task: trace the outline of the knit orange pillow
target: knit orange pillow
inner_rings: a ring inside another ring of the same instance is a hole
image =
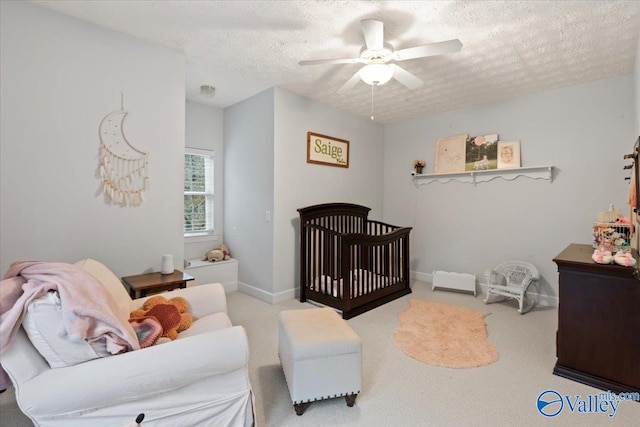
[[[193,319],[191,315],[185,312],[188,307],[188,301],[181,297],[175,297],[168,300],[159,294],[146,300],[143,305],[142,309],[133,311],[129,316],[133,319],[145,317],[152,317],[157,319],[162,326],[163,330],[162,336],[172,340],[177,338],[179,332],[187,329],[191,326]]]
[[[174,340],[177,336],[177,329],[181,321],[181,314],[179,310],[176,306],[169,304],[159,304],[148,310],[144,317],[155,317],[160,323],[162,325],[163,331],[162,337],[167,337]]]

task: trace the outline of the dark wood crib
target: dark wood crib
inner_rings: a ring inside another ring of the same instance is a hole
[[[344,319],[349,319],[407,294],[411,293],[410,276],[409,235],[412,227],[399,227],[368,219],[369,208],[355,204],[341,203],[329,203],[298,209],[300,216],[300,302],[311,300],[341,310]]]

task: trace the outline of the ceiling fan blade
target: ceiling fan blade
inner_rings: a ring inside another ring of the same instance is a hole
[[[360,70],[358,70],[343,86],[336,91],[336,93],[340,94],[344,94],[350,90],[361,80],[360,77]]]
[[[371,19],[365,19],[361,21],[361,26],[364,36],[367,48],[371,50],[382,50],[384,46],[383,33],[384,33],[383,26],[383,22]]]
[[[329,59],[309,60],[299,61],[299,65],[303,66],[312,65],[335,64],[348,64],[361,62],[359,58],[344,58],[342,59]]]
[[[413,90],[419,88],[423,85],[423,81],[403,68],[395,64],[390,64],[388,65],[394,69],[393,77],[408,88]]]
[[[457,39],[440,42],[409,48],[397,50],[393,54],[393,59],[399,61],[417,58],[454,53],[460,51],[462,47],[462,43]]]

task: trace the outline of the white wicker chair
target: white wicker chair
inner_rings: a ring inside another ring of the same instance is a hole
[[[500,264],[492,270],[485,271],[485,279],[487,287],[487,295],[483,302],[487,303],[501,301],[506,297],[513,298],[519,302],[519,313],[522,314],[527,312],[535,305],[535,299],[527,295],[527,290],[532,283],[539,280],[539,273],[537,269],[533,264],[523,261],[511,260]],[[502,298],[491,300],[494,295],[500,296]]]

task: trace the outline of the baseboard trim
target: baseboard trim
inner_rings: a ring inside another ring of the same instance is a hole
[[[531,294],[536,296],[536,305],[550,307],[558,307],[559,300],[557,296],[552,296],[544,294],[536,293]],[[431,284],[433,281],[433,274],[416,271],[410,271],[410,279],[423,282],[427,282]],[[480,294],[486,294],[486,285],[481,283],[475,283],[478,288]]]
[[[433,279],[433,274],[431,273],[426,273],[415,271],[411,271],[410,273],[410,277],[412,280],[416,280],[425,282],[432,283]]]
[[[248,284],[239,281],[224,283],[225,292],[229,292],[238,291],[258,299],[272,305],[278,303],[296,298],[297,289],[290,289],[276,293],[272,293]],[[536,305],[551,307],[558,307],[558,297],[541,294],[532,293],[536,298]],[[416,271],[411,271],[410,274],[411,281],[415,280],[423,282],[432,283],[433,279],[433,274]],[[486,285],[481,283],[477,283],[479,294],[486,294]]]
[[[237,290],[243,293],[265,302],[272,305],[295,298],[295,289],[292,289],[275,293],[268,292],[264,290],[248,284],[242,282],[238,282],[237,286]]]
[[[227,293],[238,291],[238,282],[236,281],[234,282],[228,282],[222,283],[222,284],[226,294]]]
[[[543,294],[538,294],[534,293],[537,297],[536,305],[542,306],[553,307],[557,308],[559,305],[559,298],[555,296],[551,296]]]
[[[557,308],[559,303],[558,297],[528,291],[526,295],[531,295],[535,296],[535,301],[536,299],[535,305],[539,306],[548,307],[553,307]],[[487,284],[478,283],[480,289],[482,294],[486,296],[486,290]]]
[[[228,282],[223,282],[225,283],[217,282],[209,282],[212,283],[219,283],[223,286],[225,293],[228,293],[238,291],[238,282],[236,281],[230,281]],[[187,287],[192,287],[199,286],[202,284],[191,284],[190,281],[187,285]]]

